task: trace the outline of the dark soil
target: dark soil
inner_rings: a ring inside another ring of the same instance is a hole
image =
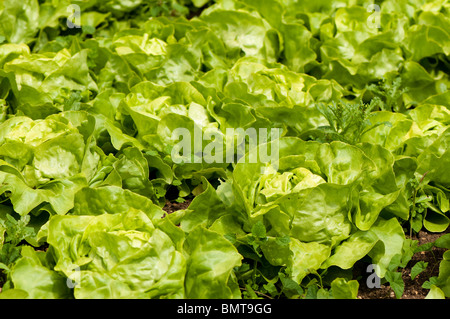
[[[182,210],[187,209],[190,204],[192,200],[188,199],[183,202],[184,203],[173,202],[167,201],[164,207],[163,208],[164,211],[169,214],[179,210]]]
[[[443,258],[443,253],[447,250],[442,248],[433,247],[431,251],[425,251],[414,254],[412,258],[404,269],[402,269],[402,278],[405,284],[404,292],[401,299],[424,299],[430,290],[422,288],[423,283],[431,277],[439,275],[439,266],[440,262]],[[360,282],[358,297],[360,299],[396,299],[394,292],[388,284],[382,285],[378,288],[368,288],[366,281],[367,276],[358,281]],[[449,230],[443,233],[433,233],[425,231],[421,231],[416,235],[409,237],[414,240],[418,240],[419,246],[431,242],[433,242],[442,235],[449,232]],[[412,280],[410,275],[411,273],[411,269],[418,261],[423,261],[428,263],[427,268]],[[356,274],[361,274],[362,270],[360,266],[360,270],[356,270]]]

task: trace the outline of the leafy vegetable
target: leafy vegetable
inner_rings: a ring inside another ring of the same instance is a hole
[[[400,272],[418,251],[436,247],[449,249],[447,234],[424,248],[410,237],[423,230],[442,234],[450,226],[450,92],[449,5],[443,1],[378,1],[374,4],[358,1],[205,0],[131,1],[6,0],[0,3],[0,276],[1,298],[314,298],[357,299],[360,283],[351,272],[362,263],[370,262],[381,280],[389,283],[397,298],[401,298],[405,285]],[[426,283],[429,298],[449,297],[448,250],[440,264],[439,275]],[[164,205],[171,200],[186,205],[169,214]],[[428,266],[420,261],[412,267],[412,280]]]

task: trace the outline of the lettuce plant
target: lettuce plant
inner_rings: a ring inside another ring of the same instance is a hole
[[[444,1],[353,1],[209,0],[132,1],[4,0],[0,4],[0,273],[3,298],[357,298],[360,283],[351,271],[367,262],[373,264],[377,276],[401,295],[404,285],[399,272],[417,251],[410,236],[422,230],[438,233],[446,232],[450,224],[450,152],[449,5]],[[438,277],[428,281],[429,297],[449,297],[448,256],[445,252]],[[164,205],[174,198],[189,205],[167,215]],[[435,244],[448,249],[445,236]],[[418,263],[415,274],[425,266]]]

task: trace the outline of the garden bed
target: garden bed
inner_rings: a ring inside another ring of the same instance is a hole
[[[444,299],[450,296],[450,19],[450,3],[439,0],[378,1],[188,0],[87,1],[75,0],[4,0],[0,7],[0,298],[58,299],[359,299]]]

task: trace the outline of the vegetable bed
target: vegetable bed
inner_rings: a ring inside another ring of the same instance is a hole
[[[0,9],[0,298],[57,298],[134,298],[220,299],[243,298],[285,299],[450,298],[450,4],[444,0],[329,1],[261,0],[144,0],[130,1],[108,0],[3,0]]]

